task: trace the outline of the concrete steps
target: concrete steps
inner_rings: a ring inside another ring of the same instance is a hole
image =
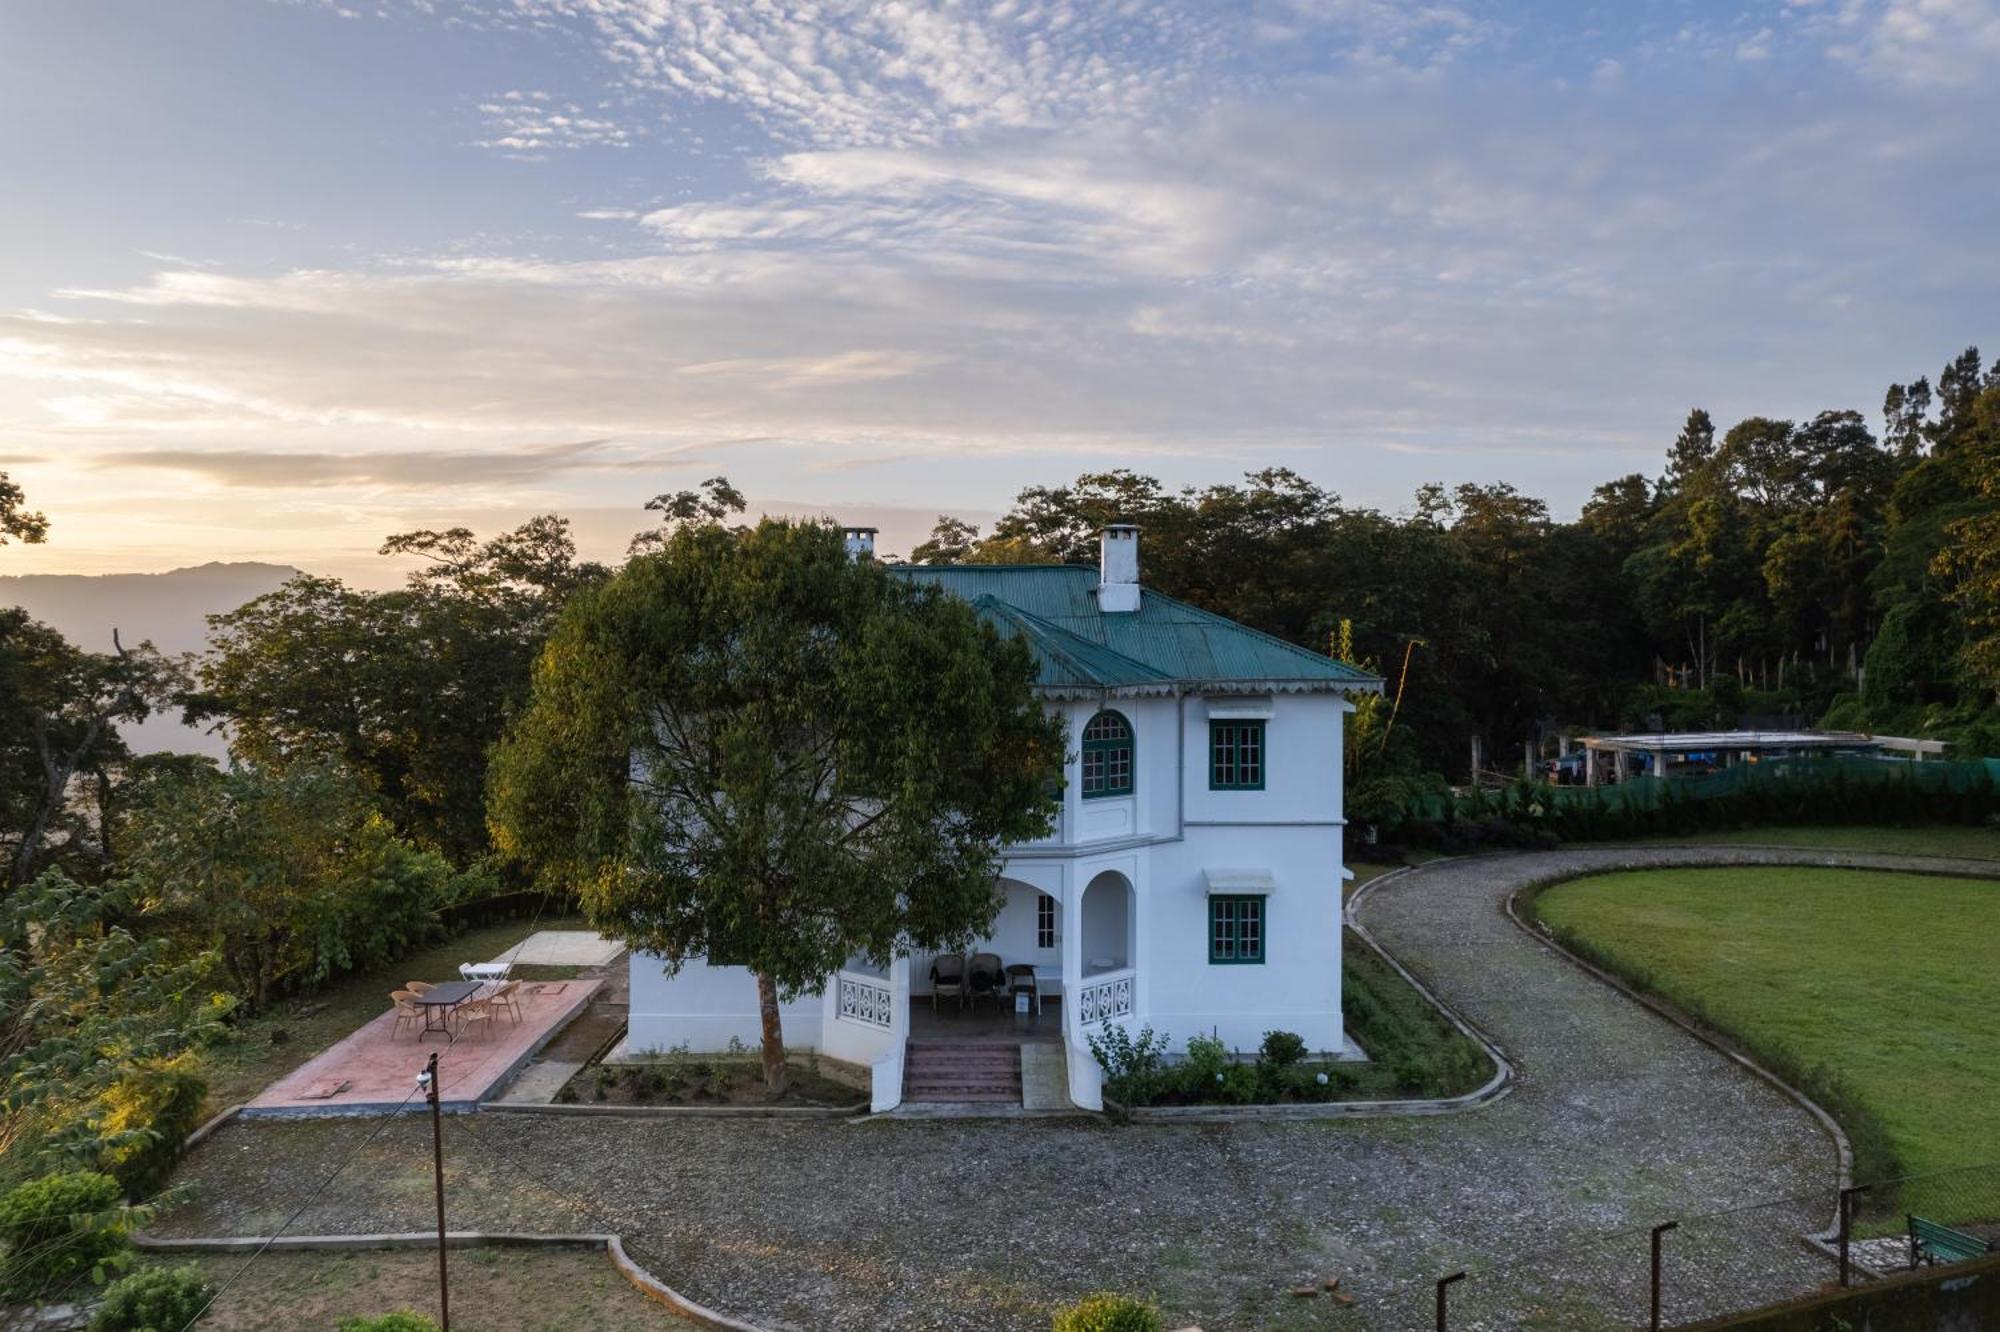
[[[989,1042],[912,1041],[905,1046],[904,1103],[971,1102],[1022,1103],[1021,1046],[1011,1042]]]

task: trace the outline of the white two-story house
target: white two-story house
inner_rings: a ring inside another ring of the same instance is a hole
[[[1069,1099],[1086,1109],[1101,1107],[1101,1074],[1087,1040],[1109,1022],[1170,1033],[1177,1049],[1192,1035],[1212,1035],[1248,1053],[1274,1028],[1298,1033],[1314,1051],[1342,1051],[1343,721],[1353,693],[1380,690],[1379,678],[1142,587],[1135,527],[1105,528],[1099,566],[899,566],[895,572],[965,597],[1002,635],[1027,639],[1040,666],[1039,693],[1066,719],[1070,740],[1060,817],[1047,838],[1007,848],[1001,873],[1004,904],[988,938],[971,949],[1033,972],[1033,995],[999,994],[987,1019],[932,1002],[932,956],[904,956],[881,968],[858,960],[782,1013],[788,1042],[871,1068],[875,1109],[889,1109],[904,1097],[904,1053],[915,1022],[927,1041],[1000,1020],[1065,1047]],[[633,956],[628,1049],[722,1049],[732,1038],[754,1047],[759,1029],[754,981],[745,969],[691,962],[669,978],[657,957]],[[872,556],[872,531],[850,528],[850,548]]]

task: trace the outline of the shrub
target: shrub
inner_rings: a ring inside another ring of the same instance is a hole
[[[1301,1061],[1307,1053],[1306,1041],[1296,1033],[1279,1030],[1265,1032],[1260,1051],[1260,1059],[1279,1068],[1287,1067]]]
[[[1214,1085],[1214,1098],[1225,1104],[1246,1104],[1259,1100],[1260,1080],[1256,1066],[1237,1062],[1229,1062],[1222,1071],[1220,1081]]]
[[[1051,1332],[1160,1332],[1162,1324],[1159,1312],[1151,1305],[1120,1295],[1100,1292],[1056,1312]]]
[[[89,1332],[181,1332],[205,1309],[216,1290],[202,1275],[198,1267],[190,1265],[177,1268],[155,1267],[138,1271],[111,1284],[89,1325]]]
[[[189,1136],[197,1126],[208,1084],[195,1070],[194,1056],[184,1055],[176,1059],[138,1066],[106,1093],[98,1126],[106,1141],[102,1165],[116,1178],[128,1197],[145,1198],[164,1186]]]
[[[6,1282],[0,1293],[25,1301],[57,1292],[86,1275],[100,1284],[130,1261],[130,1232],[140,1221],[136,1211],[123,1205],[121,1187],[111,1175],[95,1172],[50,1173],[22,1184],[0,1198],[0,1241],[6,1252]]]
[[[1156,1035],[1150,1026],[1143,1028],[1135,1039],[1122,1025],[1107,1024],[1102,1033],[1088,1035],[1090,1051],[1105,1071],[1107,1088],[1115,1098],[1129,1105],[1144,1105],[1156,1098],[1162,1088],[1165,1054],[1171,1038],[1163,1033]]]
[[[1193,1037],[1188,1041],[1186,1058],[1182,1066],[1193,1090],[1199,1091],[1203,1087],[1217,1083],[1230,1062],[1227,1048],[1218,1037]]]
[[[336,1332],[438,1332],[438,1327],[433,1319],[407,1311],[401,1311],[369,1318],[353,1318],[341,1322]]]

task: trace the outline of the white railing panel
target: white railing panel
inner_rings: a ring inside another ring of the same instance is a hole
[[[1136,973],[1129,969],[1086,977],[1075,987],[1077,1022],[1081,1028],[1116,1019],[1129,1017],[1134,1013],[1136,982]]]
[[[887,1031],[894,1027],[895,997],[891,985],[884,980],[843,971],[837,974],[837,1017],[842,1020]]]

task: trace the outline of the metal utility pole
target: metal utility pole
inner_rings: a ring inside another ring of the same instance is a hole
[[[1678,1228],[1678,1222],[1670,1221],[1654,1227],[1651,1234],[1650,1328],[1657,1332],[1662,1327],[1661,1318],[1662,1291],[1661,1286],[1662,1236]]]
[[[1448,1332],[1448,1300],[1447,1293],[1450,1286],[1464,1279],[1467,1274],[1464,1270],[1439,1279],[1435,1283],[1435,1322],[1436,1332]]]
[[[434,1177],[437,1221],[440,1322],[441,1332],[450,1332],[447,1260],[446,1224],[438,1061],[438,1052],[432,1051],[427,1067],[419,1079],[426,1089],[433,1123],[434,1155]]]

